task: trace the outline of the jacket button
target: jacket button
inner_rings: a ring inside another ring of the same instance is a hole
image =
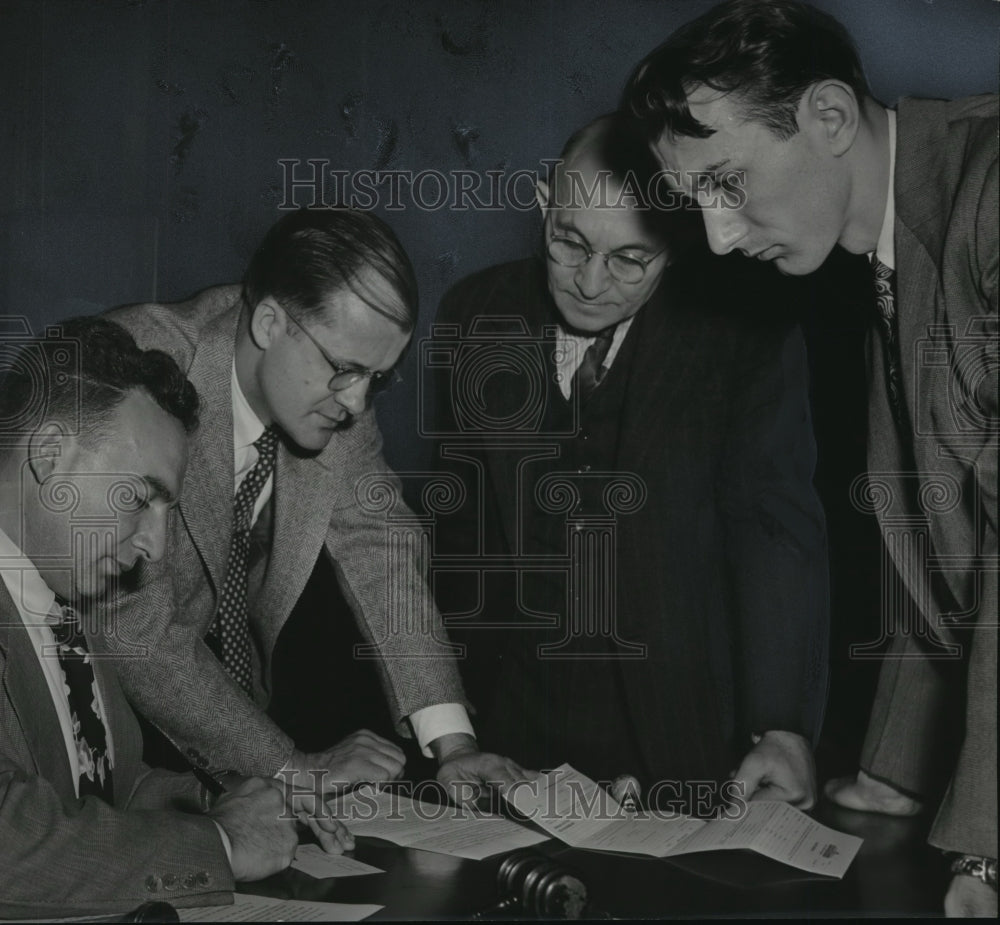
[[[176,890],[178,886],[178,879],[176,875],[172,874],[167,874],[163,879],[163,886],[165,890],[170,891]]]
[[[197,879],[195,873],[186,873],[182,880],[182,885],[184,889],[191,890],[197,885]]]
[[[208,872],[204,871],[199,871],[195,878],[195,879],[198,886],[206,886],[211,885],[212,879]]]
[[[590,464],[583,464],[579,469],[579,473],[586,473],[591,471],[591,467]]]
[[[153,893],[158,892],[162,886],[162,882],[159,877],[151,874],[144,881],[147,892]]]

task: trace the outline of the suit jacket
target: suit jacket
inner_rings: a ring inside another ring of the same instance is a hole
[[[898,107],[895,188],[896,291],[904,422],[897,428],[889,408],[880,349],[870,349],[869,477],[878,487],[873,503],[895,564],[919,610],[918,627],[900,631],[883,669],[861,764],[868,772],[926,796],[928,758],[941,748],[940,729],[944,723],[960,729],[961,745],[952,760],[951,780],[931,834],[931,842],[945,849],[997,857],[996,745],[997,495],[998,400],[997,396],[998,108],[996,95],[950,102],[903,100]],[[965,694],[949,717],[939,716],[952,684],[942,669],[961,658]]]
[[[207,905],[225,902],[233,888],[232,873],[215,824],[200,813],[199,787],[192,776],[152,770],[141,764],[142,735],[117,681],[111,661],[95,658],[93,663],[114,745],[114,807],[93,796],[77,799],[62,732],[43,673],[19,615],[5,586],[0,582],[0,918],[103,914],[126,910],[152,899],[164,899],[178,905]],[[100,653],[100,641],[89,637],[92,652]]]
[[[233,527],[234,470],[231,374],[241,302],[239,286],[210,288],[184,303],[136,305],[113,310],[107,316],[127,328],[143,349],[158,348],[172,355],[196,387],[201,399],[200,425],[193,437],[179,513],[170,526],[166,556],[120,604],[128,615],[112,643],[122,655],[145,649],[145,658],[123,658],[119,672],[129,699],[197,765],[270,776],[290,757],[292,742],[231,679],[203,641],[215,615],[224,581]],[[325,450],[309,456],[284,443],[278,449],[272,498],[270,552],[250,568],[249,611],[260,702],[267,698],[269,660],[277,638],[323,549],[335,563],[340,585],[377,662],[390,709],[403,734],[408,734],[404,718],[419,708],[465,699],[441,622],[424,582],[420,546],[395,478],[384,463],[374,411],[367,411],[349,428],[336,431]],[[404,538],[392,546],[390,528]],[[331,704],[331,709],[350,709],[350,704]]]
[[[616,518],[617,597],[612,604],[622,640],[646,646],[645,657],[620,662],[625,698],[648,769],[655,779],[717,779],[731,771],[733,759],[750,749],[750,732],[782,728],[817,737],[827,692],[828,584],[824,513],[811,483],[815,457],[808,402],[805,346],[799,329],[779,319],[765,328],[749,323],[748,303],[775,301],[770,279],[738,257],[706,265],[693,261],[668,273],[634,321],[620,355],[607,376],[626,375],[614,470],[637,476],[646,501]],[[543,344],[544,377],[537,394],[555,389],[552,350],[544,329],[556,321],[540,260],[491,267],[459,283],[444,298],[438,316],[438,340],[471,346],[484,337],[504,345]],[[467,490],[482,508],[449,527],[467,534],[449,546],[507,555],[529,580],[519,538],[536,509],[518,461],[546,443],[523,426],[510,432],[482,436],[485,468],[478,485],[467,465],[464,470]],[[448,380],[438,382],[439,428],[456,436],[440,441],[446,455],[475,441],[453,420],[462,407],[479,407],[492,420],[515,420],[525,393],[500,384],[512,380],[484,374],[481,392],[471,373],[461,384],[461,352]],[[479,620],[501,623],[526,620],[511,594],[479,603]],[[521,683],[510,671],[550,672],[544,659],[519,669],[504,660],[498,684],[511,691]],[[729,292],[731,306],[709,298],[729,271],[741,277]],[[533,643],[555,642],[559,635],[521,627],[506,632]],[[588,729],[598,749],[602,734],[585,714],[570,720]],[[476,614],[467,599],[442,609]],[[435,577],[445,599],[447,575]],[[544,702],[524,706],[544,713]]]

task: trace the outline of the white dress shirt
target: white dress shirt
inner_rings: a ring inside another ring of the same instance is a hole
[[[560,324],[557,328],[555,358],[558,384],[565,399],[570,400],[573,377],[583,361],[586,351],[596,341],[596,334],[591,336],[582,336],[568,332]],[[618,324],[607,354],[602,363],[602,368],[606,370],[610,368],[631,326],[634,316]]]
[[[234,496],[243,480],[257,462],[258,454],[253,444],[264,432],[265,427],[251,407],[238,381],[234,361],[231,378],[234,437]],[[475,735],[465,707],[457,703],[446,703],[429,706],[415,711],[408,717],[423,754],[427,757],[433,757],[429,743],[446,734],[463,733]],[[256,521],[273,492],[274,476],[273,471],[262,489],[255,504],[252,523]]]
[[[894,244],[894,176],[896,149],[896,112],[892,110],[886,110],[888,118],[889,152],[889,174],[885,213],[875,253],[878,260],[890,269],[895,270]]]
[[[80,766],[74,734],[65,676],[57,655],[57,646],[52,627],[61,619],[54,593],[48,586],[34,565],[4,531],[0,528],[0,578],[4,582],[25,627],[42,672],[45,677],[62,732],[75,792],[79,796]],[[97,696],[96,709],[105,726],[109,767],[114,767],[114,750],[112,734],[98,681],[95,685]]]

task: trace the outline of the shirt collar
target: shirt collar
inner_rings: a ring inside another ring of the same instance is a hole
[[[251,407],[239,383],[234,359],[232,369],[231,382],[234,430],[233,433],[234,451],[244,450],[254,444],[263,434],[265,427]]]
[[[896,114],[895,110],[887,109],[888,121],[889,151],[889,174],[885,213],[875,253],[877,259],[891,269],[895,270],[894,231],[894,220],[895,216],[894,199],[894,176],[896,149]]]
[[[55,596],[33,563],[4,531],[0,528],[0,576],[25,621],[44,619],[52,612]]]

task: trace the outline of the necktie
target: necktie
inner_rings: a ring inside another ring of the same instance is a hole
[[[583,360],[573,376],[571,395],[577,396],[581,402],[585,401],[593,392],[602,381],[607,371],[603,365],[609,351],[617,325],[612,325],[599,332],[594,341],[585,352]]]
[[[207,640],[228,673],[252,697],[252,668],[247,606],[247,585],[252,519],[255,503],[275,464],[278,441],[277,430],[272,425],[253,443],[258,452],[258,460],[239,486],[234,503],[234,529],[226,574],[218,610]]]
[[[872,264],[874,271],[877,316],[879,324],[886,370],[886,384],[890,405],[894,419],[898,425],[902,425],[901,402],[901,379],[898,340],[898,324],[894,294],[895,272],[873,255]]]
[[[81,627],[78,613],[70,605],[57,601],[56,605],[60,611],[60,623],[53,628],[58,660],[65,677],[68,700],[73,724],[73,732],[79,763],[79,797],[94,795],[113,805],[112,764],[108,749],[106,728],[99,704],[94,673],[87,642]]]

